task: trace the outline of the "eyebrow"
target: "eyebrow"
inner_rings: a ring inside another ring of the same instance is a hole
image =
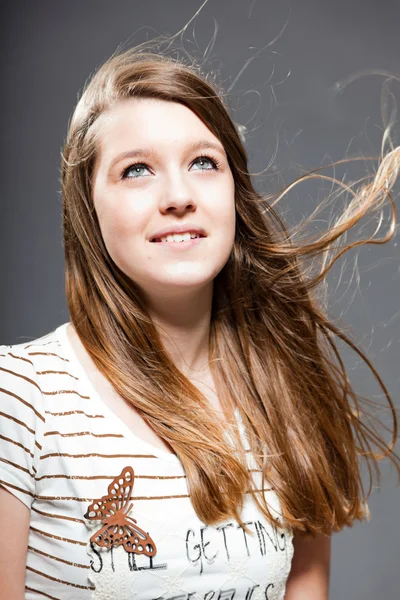
[[[116,164],[120,161],[126,158],[133,158],[139,155],[145,158],[150,158],[155,157],[156,151],[153,147],[146,148],[138,148],[119,154],[111,160],[110,169]],[[196,142],[195,142],[188,147],[188,151],[193,152],[199,150],[213,149],[218,152],[223,156],[226,157],[225,151],[222,145],[206,140],[201,140]]]

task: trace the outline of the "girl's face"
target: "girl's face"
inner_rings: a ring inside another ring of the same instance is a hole
[[[209,285],[224,266],[232,250],[235,232],[235,214],[234,181],[223,146],[202,121],[189,109],[181,104],[151,99],[129,99],[121,102],[102,117],[99,149],[94,172],[93,199],[103,238],[108,251],[115,264],[146,293],[169,296]],[[204,237],[200,239],[183,242],[152,241],[166,230],[179,229],[182,233],[182,225],[185,232],[200,228]]]

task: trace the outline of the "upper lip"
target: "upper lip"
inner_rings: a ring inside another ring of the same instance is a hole
[[[195,224],[175,224],[177,225],[172,225],[156,232],[149,237],[150,242],[165,236],[170,235],[189,232],[198,234],[206,238],[205,230],[201,227]]]

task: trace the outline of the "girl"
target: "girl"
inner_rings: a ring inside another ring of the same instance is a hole
[[[395,148],[382,161],[374,180],[360,188],[334,227],[318,239],[297,245],[267,198],[257,193],[251,182],[245,150],[221,91],[198,68],[141,47],[112,56],[94,75],[75,108],[63,152],[62,177],[66,291],[71,320],[32,343],[1,347],[0,563],[3,595],[14,600],[48,598],[55,600],[146,599],[325,600],[329,594],[330,534],[368,516],[357,459],[362,455],[374,462],[380,457],[370,450],[373,441],[398,467],[393,449],[397,431],[396,412],[378,373],[356,345],[328,319],[313,294],[337,256],[314,275],[304,267],[309,257],[327,259],[333,243],[367,213],[384,205],[397,174],[399,149]],[[387,396],[394,422],[392,443],[388,446],[366,423],[334,340],[334,334],[351,346],[369,365]]]

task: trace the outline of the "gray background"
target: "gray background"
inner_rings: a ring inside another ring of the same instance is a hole
[[[399,72],[399,49],[400,3],[396,0],[291,0],[210,0],[184,35],[185,47],[198,58],[203,54],[217,26],[217,38],[207,64],[218,71],[227,90],[233,83],[230,100],[234,120],[248,126],[246,143],[253,172],[268,168],[264,177],[254,177],[255,186],[267,191],[276,189],[302,172],[354,154],[378,155],[382,131],[380,96],[384,77],[371,71]],[[0,267],[2,284],[0,298],[0,339],[2,344],[21,343],[44,334],[69,319],[65,301],[62,242],[61,238],[60,151],[74,105],[87,77],[122,43],[136,44],[157,33],[176,33],[201,6],[201,0],[149,0],[145,2],[122,0],[70,0],[66,2],[50,0],[2,2],[1,13],[1,166],[0,189],[1,206]],[[330,316],[338,319],[359,342],[377,368],[399,409],[400,286],[399,251],[396,238],[384,246],[368,246],[349,254],[340,267],[333,268],[328,278]],[[333,536],[331,600],[352,599],[397,598],[400,585],[400,495],[393,469],[384,463],[381,488],[375,488],[369,502],[373,521],[357,524]],[[301,186],[281,204],[289,225],[311,212],[321,198],[322,185]],[[384,401],[379,388],[361,361],[342,346],[351,381],[359,393]],[[369,164],[361,162],[337,172],[353,179],[364,175]],[[364,74],[338,94],[334,84],[349,75]],[[395,81],[390,89],[398,99],[400,84]],[[254,57],[237,81],[233,82],[246,62]],[[278,37],[277,41],[257,56],[258,51]],[[324,229],[327,220],[320,219],[316,227]]]

